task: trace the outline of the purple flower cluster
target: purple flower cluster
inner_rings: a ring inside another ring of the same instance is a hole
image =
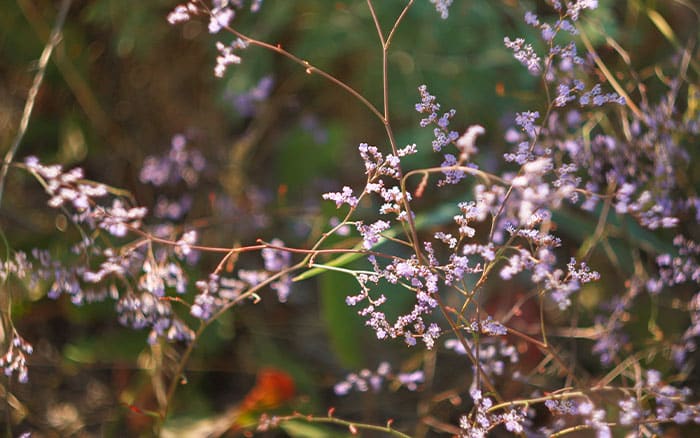
[[[262,77],[256,85],[244,93],[229,95],[227,97],[241,116],[246,117],[251,117],[255,115],[258,109],[259,104],[268,99],[274,87],[275,83],[274,77],[271,75],[267,75]]]
[[[264,262],[264,269],[270,273],[276,273],[284,271],[290,267],[292,258],[290,252],[272,247],[267,247],[260,252]],[[270,288],[276,292],[279,301],[283,303],[286,302],[291,291],[291,279],[288,274],[284,274],[276,280],[270,283]],[[276,238],[271,241],[271,245],[278,247],[284,246],[284,242]]]
[[[539,75],[542,69],[540,56],[535,51],[531,44],[525,42],[524,38],[517,38],[513,41],[508,37],[504,37],[504,46],[512,50],[513,50],[514,57],[534,75]]]
[[[471,414],[460,417],[460,438],[482,438],[487,436],[491,430],[500,425],[504,425],[505,429],[513,434],[520,434],[524,432],[524,424],[526,420],[526,411],[522,408],[510,408],[503,413],[492,412],[493,402],[489,397],[484,397],[479,389],[471,389],[470,395],[474,403],[474,408]]]
[[[358,198],[353,195],[353,189],[347,186],[344,186],[341,192],[329,192],[322,195],[323,200],[331,200],[335,202],[337,208],[340,208],[343,204],[347,204],[353,208],[357,207],[358,203]]]
[[[199,13],[199,9],[194,2],[188,2],[188,3],[179,5],[174,8],[167,16],[167,21],[171,24],[177,24],[189,21],[191,18]]]
[[[193,203],[192,195],[188,192],[183,193],[180,185],[184,183],[188,190],[192,190],[198,186],[202,173],[207,166],[207,162],[201,152],[188,146],[186,137],[180,133],[172,137],[170,151],[160,156],[148,156],[144,161],[140,174],[140,180],[144,183],[148,183],[160,188],[161,194],[157,195],[153,216],[163,221],[153,228],[153,233],[164,238],[172,238],[178,231],[173,227],[171,222],[181,221],[191,210]],[[198,238],[196,230],[186,230],[176,242],[175,251],[177,256],[190,262],[196,261],[199,252],[191,250]],[[177,195],[166,194],[176,191]]]
[[[478,169],[477,165],[470,161],[478,151],[476,144],[476,138],[486,132],[481,125],[472,125],[460,136],[458,132],[449,129],[449,123],[456,113],[453,108],[438,118],[438,113],[441,105],[436,101],[436,97],[428,93],[427,85],[422,85],[418,88],[422,102],[415,105],[416,112],[428,115],[420,121],[421,128],[430,125],[435,125],[433,132],[435,138],[432,142],[433,151],[438,152],[452,143],[460,154],[456,155],[448,153],[443,154],[444,160],[441,164],[444,179],[438,181],[438,187],[459,183],[466,175],[467,169]]]
[[[235,16],[235,9],[241,9],[244,5],[244,0],[212,0],[212,4],[210,8],[203,2],[195,0],[191,0],[186,3],[177,6],[167,15],[167,21],[171,24],[177,24],[189,21],[193,17],[200,15],[209,15],[208,31],[213,34],[217,33],[222,29],[228,27]],[[251,0],[249,10],[254,13],[259,11],[262,4],[263,0]]]
[[[653,368],[645,371],[643,375],[635,385],[635,395],[631,392],[618,398],[616,403],[618,408],[617,412],[611,412],[601,408],[597,408],[592,400],[593,396],[579,393],[571,397],[560,397],[548,399],[543,403],[556,418],[553,427],[546,427],[540,430],[546,434],[551,434],[562,430],[568,427],[573,417],[580,417],[582,424],[595,431],[598,437],[611,437],[610,419],[613,415],[617,415],[617,424],[625,426],[638,426],[643,425],[655,434],[663,434],[660,423],[671,422],[681,425],[691,423],[700,424],[700,405],[690,402],[691,391],[687,388],[677,388],[663,382],[661,373]]]
[[[369,225],[366,225],[360,221],[356,225],[357,228],[362,237],[362,241],[364,249],[371,249],[380,242],[382,232],[388,230],[391,226],[389,222],[382,220],[378,220]]]
[[[194,338],[194,332],[178,317],[174,314],[170,302],[162,299],[148,292],[137,294],[126,294],[118,301],[116,306],[120,323],[135,329],[151,328],[148,338],[149,344],[154,344],[161,337],[169,341],[176,341],[191,342]]]
[[[171,141],[171,147],[167,154],[160,156],[148,156],[144,161],[140,174],[140,179],[142,183],[149,183],[157,187],[161,187],[165,185],[175,185],[182,181],[189,187],[193,187],[198,183],[200,175],[205,168],[207,163],[201,152],[196,149],[187,147],[187,138],[181,134],[176,134]]]
[[[75,305],[111,298],[115,300],[120,322],[135,329],[150,328],[149,342],[154,343],[160,336],[170,341],[192,341],[194,334],[174,313],[167,298],[169,291],[179,294],[186,293],[188,281],[177,258],[191,258],[198,234],[193,230],[185,231],[171,246],[154,249],[148,239],[117,249],[112,247],[109,239],[97,238],[101,230],[112,236],[125,239],[134,234],[147,235],[143,222],[147,213],[147,208],[129,206],[125,198],[111,197],[111,206],[103,199],[111,196],[106,187],[83,179],[83,170],[76,169],[66,172],[59,166],[44,166],[35,158],[29,157],[24,165],[37,177],[51,197],[48,205],[76,211],[71,218],[78,224],[86,227],[96,234],[84,235],[84,239],[72,248],[76,259],[60,262],[52,257],[48,251],[34,250],[30,258],[23,253],[16,253],[14,260],[4,262],[1,271],[3,276],[12,275],[31,284],[41,281],[49,284],[48,297],[56,299],[65,293]],[[141,172],[141,180],[158,186],[175,184],[183,180],[189,187],[197,183],[199,173],[204,169],[205,161],[199,152],[187,150],[184,136],[173,137],[171,152],[165,157],[148,157]],[[166,239],[173,232],[172,227],[160,226],[154,231]]]
[[[144,261],[141,269],[143,273],[138,280],[138,285],[140,290],[147,292],[159,298],[165,296],[166,288],[174,288],[178,294],[184,293],[187,282],[183,272],[179,264],[165,260],[158,262],[152,259],[148,259]]]
[[[234,10],[228,5],[228,1],[222,0],[213,0],[214,7],[209,11],[210,17],[210,21],[208,27],[209,32],[213,34],[218,33],[223,28],[228,27],[235,14]]]
[[[200,280],[195,283],[198,292],[190,309],[190,314],[199,319],[208,320],[215,314],[225,307],[239,301],[247,290],[268,281],[271,289],[275,291],[280,302],[286,302],[291,291],[291,277],[285,272],[291,264],[291,254],[287,251],[276,248],[285,245],[280,239],[275,239],[270,243],[270,247],[264,248],[261,252],[264,264],[264,270],[254,270],[238,269],[237,278],[222,277],[218,274],[210,274],[207,280]],[[274,281],[269,281],[271,276],[282,272]],[[250,299],[257,299],[257,295],[251,295]]]
[[[644,286],[651,295],[661,295],[665,289],[671,289],[686,284],[696,285],[700,284],[700,244],[681,235],[677,235],[672,241],[677,250],[678,254],[662,254],[656,257],[656,262],[659,275],[649,278]],[[680,338],[673,346],[673,354],[678,368],[683,369],[687,367],[687,355],[697,349],[697,338],[700,334],[700,292],[695,292],[688,303],[687,308],[690,323]]]
[[[208,320],[230,302],[237,300],[249,285],[244,281],[239,279],[222,277],[212,273],[207,280],[199,280],[195,284],[199,291],[195,298],[190,310],[190,314],[196,318],[204,320]]]
[[[334,391],[336,395],[343,396],[348,394],[353,390],[361,392],[366,392],[370,390],[374,392],[379,392],[386,381],[391,382],[395,382],[411,391],[417,390],[424,381],[424,372],[420,370],[408,373],[396,373],[392,372],[391,365],[387,362],[381,362],[375,371],[363,369],[357,373],[349,373],[344,380],[339,382],[334,385]]]
[[[106,187],[101,184],[97,184],[84,180],[84,173],[82,169],[76,168],[66,171],[59,165],[42,165],[37,157],[30,156],[25,159],[26,168],[39,179],[45,190],[51,197],[47,204],[54,208],[72,207],[75,212],[71,217],[77,222],[89,221],[93,216],[96,204],[96,199],[105,197],[108,193]]]
[[[379,210],[381,215],[393,213],[399,221],[405,221],[408,217],[405,207],[407,203],[411,201],[411,195],[403,190],[397,185],[388,187],[382,179],[383,175],[393,179],[401,178],[400,164],[401,158],[416,153],[416,145],[409,145],[397,151],[396,155],[391,154],[384,156],[376,147],[362,143],[359,147],[360,154],[364,161],[367,177],[367,183],[362,195],[377,193],[384,203]],[[389,223],[380,220],[366,228],[360,221],[357,226],[364,239],[364,246],[368,249],[375,245],[378,238],[378,234],[389,228]],[[343,193],[330,193],[323,195],[324,199],[335,200],[337,206],[347,203],[355,207],[360,200],[352,195],[352,190],[348,187],[343,187]]]
[[[503,336],[507,334],[507,330],[505,326],[501,323],[494,320],[492,316],[488,315],[485,320],[479,321],[473,321],[464,329],[468,332],[473,333],[480,333],[485,335],[494,336]]]
[[[442,19],[447,19],[449,15],[449,8],[452,4],[454,0],[429,0],[434,5],[436,10],[440,15]]]
[[[654,397],[656,402],[656,406],[654,413],[657,421],[664,422],[670,421],[679,424],[685,424],[691,422],[696,424],[700,424],[700,404],[696,403],[691,403],[690,398],[693,392],[688,388],[677,388],[662,381],[660,372],[652,369],[646,371],[646,383],[645,387],[648,391],[649,396]]]
[[[392,263],[381,269],[374,256],[369,257],[375,271],[370,274],[360,274],[356,277],[361,287],[360,293],[354,296],[348,296],[345,302],[352,307],[364,302],[366,306],[357,313],[367,319],[366,324],[374,330],[378,339],[397,338],[403,338],[407,345],[412,346],[416,345],[416,339],[421,339],[428,349],[432,348],[440,333],[438,325],[434,323],[426,323],[423,318],[431,314],[437,306],[437,302],[434,297],[438,287],[438,276],[428,267],[419,263],[415,257],[407,259],[394,258]],[[404,315],[399,316],[393,324],[388,321],[385,313],[380,310],[381,306],[388,299],[383,295],[376,299],[371,298],[368,283],[377,284],[381,279],[393,284],[400,284],[413,293],[416,301],[411,312]]]
[[[0,358],[0,366],[3,370],[4,374],[9,377],[16,373],[18,381],[25,384],[28,380],[27,355],[33,354],[33,346],[26,341],[13,329],[12,335],[7,345],[7,350]]]
[[[459,134],[455,131],[449,130],[449,123],[457,112],[453,109],[439,116],[440,104],[436,102],[436,97],[429,93],[426,85],[421,85],[418,89],[421,99],[421,103],[416,104],[415,108],[418,113],[426,115],[420,122],[420,127],[426,127],[430,125],[435,125],[434,132],[435,139],[432,141],[433,150],[438,153],[442,148],[455,141],[459,138]]]
[[[602,409],[596,409],[594,404],[590,400],[586,399],[579,401],[572,399],[552,399],[545,401],[545,405],[554,416],[580,416],[583,420],[583,424],[594,431],[597,437],[602,438],[609,438],[613,436],[609,425],[606,420],[606,412]],[[542,431],[548,435],[556,431],[545,427]],[[560,429],[564,427],[556,427],[556,429]]]
[[[140,229],[143,220],[147,213],[146,207],[132,207],[134,208],[125,207],[123,201],[119,199],[114,199],[111,207],[97,207],[91,217],[98,219],[98,226],[107,231],[112,235],[118,237],[122,237],[126,236],[130,229]]]
[[[226,71],[227,67],[233,64],[240,64],[243,59],[234,52],[248,48],[248,43],[240,38],[234,39],[234,41],[227,45],[219,41],[216,43],[216,47],[219,52],[219,54],[216,59],[217,64],[214,70],[215,76],[220,78],[223,77]]]
[[[201,15],[205,15],[209,17],[208,31],[214,35],[223,29],[228,27],[235,16],[235,9],[243,7],[243,2],[240,0],[212,0],[213,6],[209,7],[203,2],[192,0],[185,4],[177,5],[167,18],[170,24],[177,24],[188,21],[194,16]],[[219,53],[216,60],[217,64],[214,70],[215,76],[220,78],[224,76],[227,67],[233,64],[240,64],[241,58],[234,52],[247,48],[249,42],[237,38],[229,44],[225,44],[220,41],[216,41],[216,47]],[[257,12],[263,0],[254,0],[251,4],[250,11]]]

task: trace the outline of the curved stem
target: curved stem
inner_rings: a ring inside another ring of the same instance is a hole
[[[316,67],[306,60],[302,59],[282,48],[281,44],[273,45],[253,38],[227,26],[226,29],[239,38],[249,44],[270,50],[283,56],[304,67],[307,74],[311,74],[315,73],[319,75],[343,89],[349,93],[358,100],[365,106],[384,124],[384,117],[380,111],[360,93],[349,85],[323,70]]]

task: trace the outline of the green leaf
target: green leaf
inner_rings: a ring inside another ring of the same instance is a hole
[[[91,364],[101,362],[109,362],[130,361],[148,346],[144,339],[144,333],[136,331],[119,331],[101,335],[99,339],[88,337],[76,340],[66,345],[63,350],[63,355],[66,359],[76,363]]]
[[[336,272],[329,272],[325,275],[321,276],[319,281],[321,313],[325,322],[332,347],[341,364],[347,368],[358,368],[363,364],[364,352],[360,342],[357,342],[357,333],[361,332],[363,324],[354,308],[348,306],[345,302],[345,297],[355,293],[359,287],[356,280],[352,276]]]
[[[332,428],[325,425],[311,423],[299,421],[284,421],[280,426],[286,433],[293,437],[318,438],[323,438],[331,436],[340,437],[351,437],[351,433],[340,433],[337,428]]]
[[[620,240],[624,241],[627,247],[637,247],[649,252],[656,254],[668,253],[675,254],[676,250],[673,245],[663,240],[655,233],[644,228],[628,215],[621,216],[611,211],[607,219],[607,223],[619,229],[622,233]],[[582,242],[586,241],[594,234],[598,219],[601,213],[602,208],[599,204],[593,213],[583,214],[567,209],[556,210],[552,214],[553,220],[557,225],[558,229]]]

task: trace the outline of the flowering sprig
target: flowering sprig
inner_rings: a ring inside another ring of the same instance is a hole
[[[33,347],[25,340],[13,329],[12,335],[7,346],[7,351],[0,358],[0,366],[6,376],[10,376],[17,374],[18,381],[26,384],[29,378],[27,363],[27,356],[33,354]]]
[[[425,379],[424,372],[419,370],[407,373],[396,373],[392,372],[391,365],[387,362],[380,363],[375,371],[368,369],[363,369],[357,373],[350,373],[341,381],[334,385],[334,392],[338,395],[343,396],[349,394],[352,389],[361,392],[366,392],[370,390],[374,392],[379,392],[382,386],[388,381],[406,387],[409,391],[414,391],[418,389],[418,385],[422,383]]]
[[[524,409],[513,408],[502,414],[491,413],[489,410],[493,405],[493,401],[488,397],[484,397],[480,390],[474,389],[470,393],[471,397],[474,402],[475,409],[471,415],[465,415],[460,418],[460,437],[469,438],[476,438],[485,437],[493,429],[499,425],[503,424],[510,433],[521,433],[524,431],[523,424],[526,418],[526,413]]]

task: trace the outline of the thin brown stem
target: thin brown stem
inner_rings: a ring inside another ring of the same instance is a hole
[[[343,89],[349,93],[358,100],[365,106],[384,124],[384,117],[380,111],[359,92],[347,84],[330,74],[321,69],[317,68],[308,61],[300,58],[282,48],[280,44],[275,45],[255,39],[236,30],[230,27],[226,27],[227,30],[242,40],[249,44],[270,50],[283,56],[304,67],[307,74],[317,74]]]
[[[464,349],[468,357],[474,366],[475,370],[475,378],[493,395],[496,400],[501,401],[502,399],[499,394],[494,385],[483,370],[479,361],[472,351],[470,346],[462,332],[450,316],[450,312],[443,302],[440,296],[436,295],[436,300],[440,309],[448,323],[452,332],[456,335],[458,340]]]
[[[395,22],[386,39],[385,44],[388,49],[392,41],[396,31],[400,23],[402,22],[408,11],[414,3],[414,0],[409,0],[404,8]]]
[[[388,421],[386,426],[380,426],[371,424],[359,423],[334,417],[330,415],[324,417],[308,415],[298,413],[290,416],[275,417],[275,422],[290,421],[297,420],[312,423],[323,423],[339,425],[348,428],[348,429],[352,435],[357,435],[359,430],[364,430],[381,432],[401,438],[410,438],[410,435],[405,434],[397,430],[392,427],[392,420]]]

